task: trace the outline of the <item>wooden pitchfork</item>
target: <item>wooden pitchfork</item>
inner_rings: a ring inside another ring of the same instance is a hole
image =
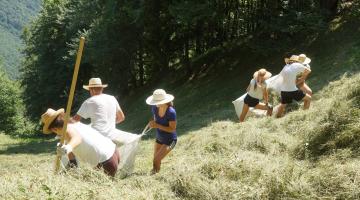
[[[70,118],[72,104],[75,90],[77,79],[78,75],[79,67],[81,60],[83,50],[85,39],[86,38],[82,37],[80,39],[79,49],[78,49],[76,61],[71,84],[70,93],[68,97],[67,106],[65,112],[64,124],[61,132],[60,145],[62,145],[64,144],[65,134],[67,129],[67,125]],[[60,165],[61,154],[57,153],[55,165],[55,173],[58,173]]]

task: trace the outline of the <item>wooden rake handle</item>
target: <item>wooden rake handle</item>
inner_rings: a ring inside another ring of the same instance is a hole
[[[85,39],[86,38],[82,37],[80,39],[79,49],[78,49],[76,61],[74,70],[72,80],[69,97],[68,98],[67,104],[64,121],[64,125],[62,131],[60,142],[61,145],[64,144],[65,134],[67,129],[67,125],[70,117],[72,104],[75,90],[78,74],[80,64],[83,50]],[[55,164],[55,173],[58,173],[60,165],[61,154],[57,153]]]

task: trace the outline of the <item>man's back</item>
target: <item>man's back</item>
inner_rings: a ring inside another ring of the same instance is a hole
[[[86,119],[89,118],[91,119],[91,126],[105,136],[108,137],[115,128],[116,120],[116,112],[121,109],[118,103],[114,96],[109,95],[105,94],[101,94],[99,95],[95,95],[86,100],[82,105],[77,113],[77,114]]]
[[[305,68],[302,64],[298,63],[294,63],[286,65],[280,73],[283,78],[283,82],[281,86],[281,91],[295,91],[299,89],[296,86],[296,79],[297,75],[303,72],[304,72]]]

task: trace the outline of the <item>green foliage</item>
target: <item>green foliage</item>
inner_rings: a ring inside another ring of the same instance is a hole
[[[24,89],[28,115],[34,120],[43,112],[46,107],[62,107],[66,100],[79,37],[86,36],[85,50],[79,75],[79,85],[86,83],[91,76],[101,77],[105,82],[110,83],[109,92],[118,96],[126,95],[147,84],[153,84],[156,80],[174,76],[176,81],[195,77],[202,73],[212,66],[220,66],[226,69],[238,68],[237,63],[229,67],[224,58],[234,57],[241,48],[262,53],[273,52],[273,44],[281,39],[282,43],[289,44],[294,35],[304,36],[318,30],[324,20],[319,8],[319,4],[312,0],[293,1],[251,0],[244,0],[216,1],[212,0],[190,1],[146,1],[112,0],[106,1],[96,0],[92,1],[82,0],[48,0],[43,2],[43,9],[36,20],[23,36],[26,46],[21,78]],[[74,108],[78,107],[79,102],[75,102]],[[81,88],[77,87],[77,94]]]
[[[11,79],[19,78],[19,70],[21,60],[21,56],[20,49],[22,49],[24,45],[20,38],[23,29],[26,25],[37,13],[40,8],[40,4],[41,0],[33,0],[29,1],[25,0],[17,0],[15,1],[0,1],[0,58],[3,59],[6,73]]]
[[[24,107],[23,102],[21,99],[21,91],[19,88],[19,84],[9,79],[3,70],[1,68],[0,73],[0,84],[1,82],[0,89],[0,131],[13,136],[28,135],[32,132],[28,132],[31,128],[24,117]]]

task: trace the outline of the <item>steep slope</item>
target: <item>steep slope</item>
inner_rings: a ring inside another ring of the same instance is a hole
[[[55,140],[37,139],[18,140],[0,134],[0,198],[7,199],[138,199],[354,199],[360,199],[359,183],[360,173],[359,145],[360,129],[360,40],[359,19],[353,18],[337,18],[331,25],[329,30],[321,34],[294,51],[306,52],[312,59],[312,72],[309,82],[315,93],[314,99],[310,109],[306,111],[298,109],[296,104],[282,119],[268,118],[250,118],[244,123],[238,124],[231,101],[243,93],[252,72],[236,68],[246,63],[268,64],[275,73],[282,68],[282,58],[268,58],[259,62],[257,55],[239,55],[238,61],[229,64],[234,65],[234,70],[212,75],[205,75],[195,81],[188,81],[177,88],[173,82],[161,82],[157,87],[163,87],[176,96],[175,105],[178,111],[179,141],[175,149],[163,162],[161,173],[153,176],[147,175],[152,166],[153,140],[142,140],[134,174],[124,179],[116,178],[111,180],[103,174],[86,167],[59,175],[53,175],[53,162],[55,155]],[[122,105],[127,112],[126,122],[120,127],[138,132],[151,116],[149,109],[144,102],[145,97],[149,95],[154,88],[148,88],[128,98]]]

